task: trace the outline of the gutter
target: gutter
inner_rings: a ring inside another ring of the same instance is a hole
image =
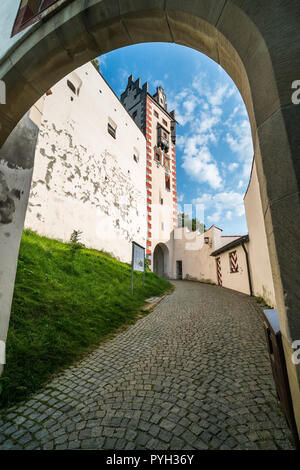
[[[250,296],[253,296],[253,292],[251,276],[250,270],[249,259],[248,253],[246,248],[244,244],[244,242],[243,240],[241,244],[245,253],[246,259],[247,269],[249,285]]]

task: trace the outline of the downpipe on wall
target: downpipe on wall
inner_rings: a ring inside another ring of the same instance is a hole
[[[252,280],[251,277],[250,266],[248,253],[246,248],[244,244],[245,243],[242,243],[242,247],[245,253],[247,269],[248,276],[249,288],[250,296],[253,296]]]

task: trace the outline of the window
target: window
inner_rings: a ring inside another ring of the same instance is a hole
[[[160,198],[160,204],[163,205],[163,198]]]
[[[139,154],[138,150],[134,147],[134,149],[133,158],[136,163],[138,163],[139,159]]]
[[[163,130],[163,128],[159,125],[158,124],[157,131],[157,146],[160,147],[167,152],[169,151],[169,140],[167,132]]]
[[[166,154],[164,157],[164,165],[165,169],[170,170],[170,159]]]
[[[79,97],[79,93],[83,83],[81,79],[76,72],[71,72],[73,73],[69,74],[67,81],[67,85],[68,87],[72,92],[74,94]]]
[[[76,89],[74,84],[69,80],[67,80],[67,84],[71,91],[76,95]]]
[[[166,174],[165,177],[165,187],[169,192],[170,190],[170,179],[169,175]]]
[[[154,110],[154,115],[156,118],[160,118],[159,117],[158,113]]]
[[[229,253],[230,268],[230,272],[233,273],[235,273],[239,271],[238,266],[237,254],[236,251],[234,251]]]
[[[163,119],[162,120],[163,124],[167,127],[168,125],[167,121]]]
[[[155,153],[155,160],[160,163],[161,161],[161,157],[160,153],[156,152]]]
[[[110,119],[109,118],[108,125],[108,132],[115,140],[116,138],[116,133],[117,125]]]
[[[135,119],[137,115],[137,111],[138,110],[134,111],[133,115],[132,113],[132,117],[135,121]]]

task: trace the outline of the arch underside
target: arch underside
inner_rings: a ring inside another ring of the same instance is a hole
[[[168,247],[164,244],[162,243],[158,243],[155,248],[153,254],[153,262],[154,272],[160,276],[160,277],[169,278],[169,273],[170,269],[169,262],[169,251]]]

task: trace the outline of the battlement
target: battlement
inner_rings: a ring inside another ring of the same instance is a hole
[[[121,102],[125,102],[123,101],[129,96],[133,94],[137,95],[141,93],[145,93],[146,94],[148,93],[149,87],[148,82],[145,82],[141,88],[141,80],[139,77],[135,82],[132,74],[128,77],[128,81],[127,86],[124,92],[122,93],[120,98]]]

